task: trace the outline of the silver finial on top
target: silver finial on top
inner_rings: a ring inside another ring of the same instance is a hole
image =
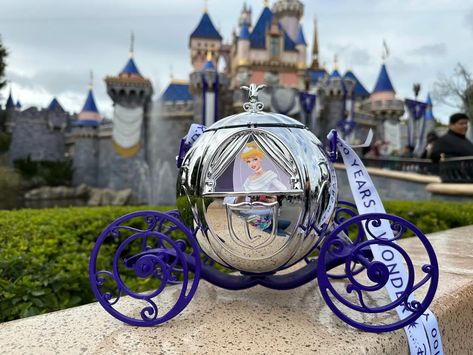
[[[262,90],[262,89],[266,87],[267,86],[263,84],[258,86],[256,84],[252,83],[249,87],[247,86],[241,86],[240,89],[248,91],[248,95],[250,101],[243,104],[243,107],[245,111],[253,113],[257,113],[262,111],[264,107],[263,103],[258,101],[258,92]]]

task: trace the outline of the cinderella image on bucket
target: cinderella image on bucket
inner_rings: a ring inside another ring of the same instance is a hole
[[[316,296],[322,298],[335,315],[349,325],[367,332],[386,332],[404,328],[411,352],[426,351],[435,343],[438,354],[440,333],[435,316],[428,308],[434,297],[438,285],[439,269],[435,252],[425,235],[409,221],[387,213],[366,168],[354,149],[334,130],[320,140],[301,122],[282,114],[263,111],[264,105],[258,101],[258,94],[265,86],[252,84],[241,88],[248,91],[248,101],[243,105],[245,112],[222,118],[207,128],[193,123],[187,136],[182,139],[178,156],[177,209],[166,212],[148,210],[134,212],[119,218],[106,227],[98,237],[90,256],[89,275],[92,291],[104,309],[117,319],[135,326],[152,326],[162,324],[181,313],[193,298],[201,279],[227,290],[244,290],[258,285],[275,290],[290,290],[311,282],[317,282],[319,291]],[[344,164],[353,198],[352,202],[338,200],[337,178],[334,164],[338,160]],[[398,240],[404,237],[414,237],[424,256],[414,262]],[[113,261],[103,255],[109,250],[115,250]]]

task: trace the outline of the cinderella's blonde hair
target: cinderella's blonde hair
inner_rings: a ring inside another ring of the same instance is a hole
[[[251,143],[247,143],[241,155],[241,160],[246,160],[252,157],[256,156],[260,159],[262,159],[264,154],[260,147],[254,142],[249,142]]]

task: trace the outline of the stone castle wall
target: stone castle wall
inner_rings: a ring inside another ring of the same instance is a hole
[[[39,111],[35,108],[31,108],[21,113],[14,112],[12,119],[14,126],[12,132],[12,140],[9,150],[8,159],[10,163],[18,159],[26,159],[29,155],[32,160],[37,161],[46,160],[51,161],[64,160],[65,148],[65,141],[64,132],[61,127],[53,127],[47,119],[47,112],[43,111]]]

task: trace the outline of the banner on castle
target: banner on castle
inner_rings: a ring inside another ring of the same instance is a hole
[[[141,130],[143,119],[144,110],[143,107],[129,108],[116,104],[114,113],[113,128],[112,133],[114,150],[120,155],[128,157],[137,154],[140,149]]]

